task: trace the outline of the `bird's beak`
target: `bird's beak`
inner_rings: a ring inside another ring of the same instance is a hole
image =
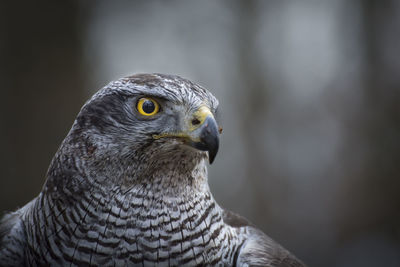
[[[209,159],[209,163],[212,164],[218,151],[219,145],[219,135],[218,126],[216,121],[212,113],[209,108],[205,106],[201,106],[197,111],[195,111],[191,117],[189,122],[186,123],[189,125],[188,133],[189,139],[188,145],[200,150],[204,151],[208,151]]]
[[[219,135],[222,130],[222,128],[219,129],[216,121],[212,113],[209,108],[205,106],[202,106],[191,115],[186,118],[183,126],[184,130],[182,132],[166,133],[162,133],[157,135],[153,135],[153,139],[158,139],[168,137],[175,137],[182,138],[186,144],[196,149],[203,151],[208,151],[209,159],[209,163],[212,164],[218,151],[219,145]]]
[[[209,163],[212,164],[215,158],[218,151],[219,145],[219,133],[217,123],[212,115],[207,115],[199,127],[190,133],[190,140],[189,145],[197,149],[204,151],[208,151],[209,159]]]

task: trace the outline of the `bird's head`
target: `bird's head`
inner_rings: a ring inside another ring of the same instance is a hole
[[[111,176],[116,179],[131,179],[139,177],[148,178],[153,175],[158,175],[158,171],[168,172],[172,175],[178,175],[185,172],[191,174],[196,167],[208,157],[209,163],[213,162],[218,150],[220,130],[216,120],[216,113],[218,102],[212,94],[202,87],[192,82],[177,76],[154,74],[140,74],[118,80],[111,83],[96,93],[82,108],[69,134],[65,140],[59,153],[79,155],[75,162],[80,161],[92,174],[96,171],[98,175],[106,177]]]

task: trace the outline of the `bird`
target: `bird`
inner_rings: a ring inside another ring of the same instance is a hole
[[[304,263],[243,217],[223,208],[215,201],[208,184],[207,165],[213,163],[219,148],[221,129],[218,120],[218,101],[208,90],[194,82],[174,75],[152,73],[148,74],[136,74],[113,81],[98,91],[83,105],[70,130],[51,161],[42,190],[37,197],[21,208],[4,216],[0,225],[0,266],[7,266],[168,266],[250,266],[295,267],[305,266]]]

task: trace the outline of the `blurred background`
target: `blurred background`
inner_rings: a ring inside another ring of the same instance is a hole
[[[400,266],[400,1],[345,0],[297,1],[211,1],[157,1],[0,1],[0,77],[1,81],[0,114],[0,212],[13,210],[24,205],[39,193],[50,161],[72,124],[83,103],[97,90],[112,80],[138,72],[156,72],[177,74],[197,82],[209,89],[219,98],[224,130],[219,155],[209,170],[209,180],[214,196],[221,205],[245,216],[311,266]]]

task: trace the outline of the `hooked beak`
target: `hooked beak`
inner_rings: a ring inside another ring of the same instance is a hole
[[[191,136],[193,137],[189,143],[193,147],[200,150],[204,151],[208,151],[209,159],[209,163],[212,164],[215,158],[218,151],[219,145],[219,133],[217,124],[213,116],[207,116],[204,121],[199,128],[192,132]]]
[[[189,120],[185,120],[185,124],[183,132],[167,133],[162,133],[157,135],[153,135],[153,139],[158,139],[168,137],[175,137],[182,138],[186,144],[196,149],[203,151],[208,151],[209,159],[209,163],[212,164],[215,158],[218,151],[219,145],[219,135],[222,130],[222,128],[219,129],[216,121],[212,113],[209,108],[205,106],[201,106],[198,110],[193,113]]]

